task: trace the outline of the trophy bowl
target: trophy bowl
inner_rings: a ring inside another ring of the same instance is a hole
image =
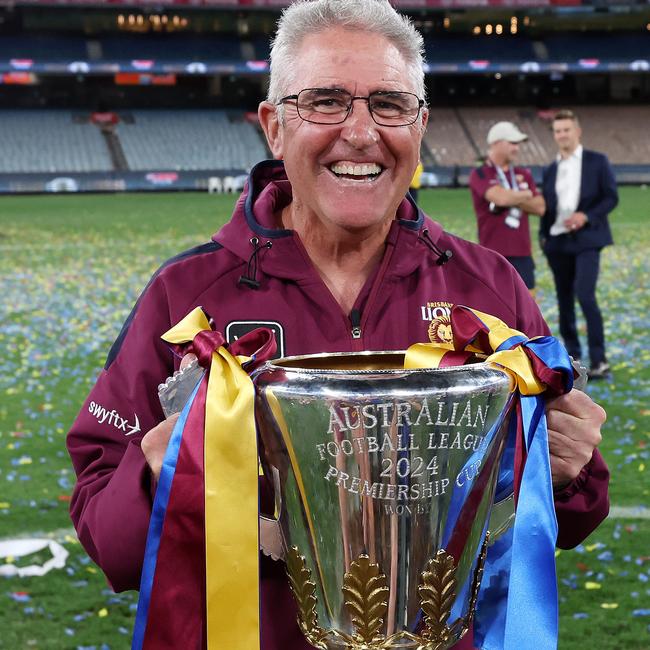
[[[263,521],[267,528],[276,527],[281,550],[276,554],[286,561],[289,582],[298,606],[298,623],[308,642],[316,648],[362,650],[407,649],[442,650],[453,646],[472,625],[489,534],[487,529],[499,473],[500,460],[507,445],[514,387],[509,375],[494,364],[481,362],[440,369],[403,369],[405,352],[362,352],[290,357],[266,363],[252,375],[256,392],[255,410],[263,472],[275,484],[276,519]]]

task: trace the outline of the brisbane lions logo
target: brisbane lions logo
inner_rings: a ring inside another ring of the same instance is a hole
[[[447,317],[440,317],[442,318],[432,320],[428,328],[428,334],[430,342],[439,343],[448,343],[452,342],[453,338],[451,320]]]
[[[430,302],[421,307],[422,320],[429,323],[427,330],[429,341],[433,343],[450,343],[453,339],[452,326],[450,317],[452,304],[445,302]]]

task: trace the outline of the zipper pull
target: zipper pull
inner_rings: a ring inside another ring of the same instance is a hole
[[[360,313],[357,309],[353,309],[350,314],[349,318],[352,326],[351,333],[353,339],[360,339],[362,334],[361,326],[360,325],[361,317]]]

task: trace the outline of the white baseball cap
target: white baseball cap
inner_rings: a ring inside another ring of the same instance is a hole
[[[519,130],[517,126],[510,122],[502,121],[493,125],[488,132],[487,137],[487,144],[490,145],[496,142],[503,140],[513,143],[517,143],[522,142],[528,139],[528,136]]]

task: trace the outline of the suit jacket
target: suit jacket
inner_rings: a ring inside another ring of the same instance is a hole
[[[576,253],[589,249],[600,249],[613,243],[607,215],[618,205],[618,196],[615,178],[612,169],[606,156],[597,152],[583,149],[580,196],[577,211],[584,212],[589,220],[584,227],[574,232],[556,236],[550,236],[550,229],[556,219],[557,197],[555,188],[558,164],[554,162],[544,170],[542,188],[546,204],[546,211],[540,222],[540,244],[545,253],[553,252]]]

